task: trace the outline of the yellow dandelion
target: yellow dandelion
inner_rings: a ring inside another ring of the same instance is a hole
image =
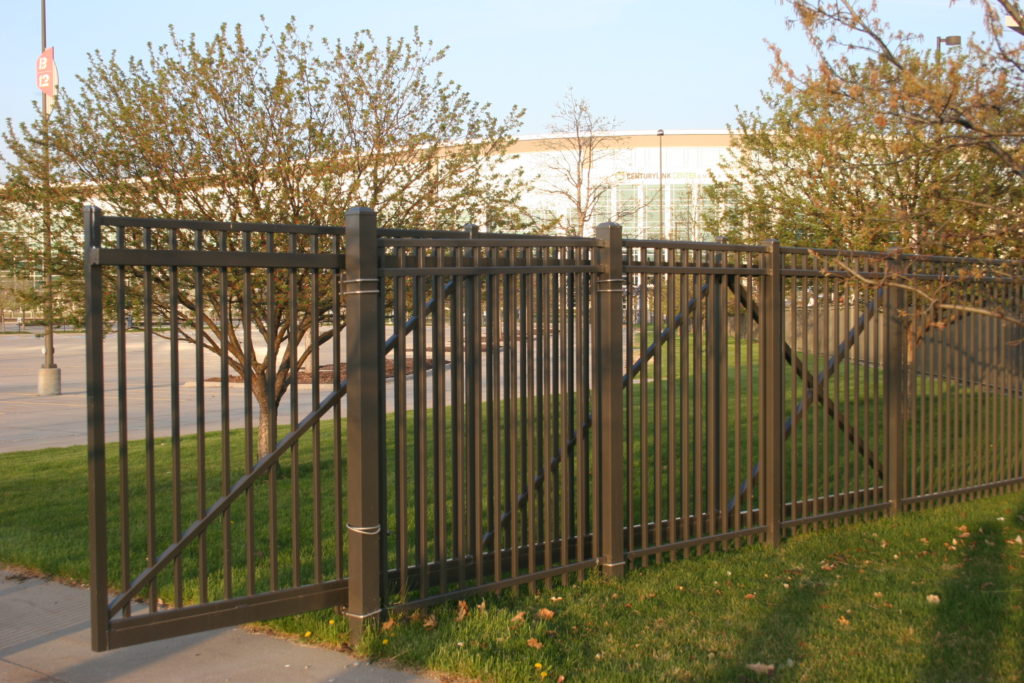
[[[308,638],[309,637],[313,634],[312,633],[311,631],[306,631],[304,635],[304,637]]]
[[[388,638],[384,638],[382,641],[382,644],[386,645],[389,643],[389,639]]]
[[[539,670],[543,668],[543,665],[539,662],[538,662],[534,664],[534,667]]]
[[[542,678],[544,678],[548,677],[548,672],[544,671],[543,670],[540,674],[541,679]]]

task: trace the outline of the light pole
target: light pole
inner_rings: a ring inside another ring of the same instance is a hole
[[[41,0],[41,49],[43,53],[37,63],[37,84],[43,92],[42,97],[42,120],[44,167],[43,172],[43,233],[44,307],[44,337],[43,362],[38,374],[37,393],[44,396],[61,394],[61,383],[60,370],[54,362],[53,308],[52,277],[52,221],[50,197],[51,187],[51,168],[49,129],[49,115],[53,100],[53,89],[56,85],[56,72],[52,63],[52,53],[47,56],[46,15],[46,1]],[[39,76],[44,69],[48,75],[45,80]]]
[[[961,36],[955,35],[943,37],[936,37],[936,60],[938,61],[941,57],[941,47],[944,43],[947,47],[961,46]]]
[[[659,239],[665,240],[664,219],[664,205],[663,182],[663,145],[664,129],[658,129],[657,133],[659,144],[659,172],[658,176],[659,198]]]

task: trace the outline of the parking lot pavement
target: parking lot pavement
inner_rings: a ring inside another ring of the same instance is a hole
[[[34,333],[0,335],[0,442],[0,453],[46,448],[85,445],[87,440],[86,414],[85,339],[83,333],[60,333],[55,335],[55,360],[61,371],[61,395],[37,396],[37,376],[42,357],[42,339]],[[128,381],[125,388],[129,413],[127,435],[129,440],[140,439],[145,436],[145,421],[141,413],[144,404],[143,339],[141,331],[127,334],[126,348]],[[171,433],[169,365],[169,343],[166,339],[154,338],[153,373],[154,430],[157,437]],[[190,408],[196,404],[195,361],[194,347],[183,343],[179,355],[181,381],[178,386],[182,396],[181,427],[185,433],[196,426],[196,413]],[[108,341],[105,350],[104,384],[107,396],[105,413],[106,441],[116,440],[118,430],[116,406],[117,381],[115,344]],[[208,426],[220,425],[221,388],[219,383],[203,383],[203,394],[206,404],[205,420]],[[241,384],[230,384],[227,391],[231,424],[237,428],[244,422],[244,391]],[[204,376],[219,375],[219,357],[206,351]],[[308,391],[300,404],[300,418],[309,410]],[[286,424],[289,414],[287,399],[282,402],[281,421]]]

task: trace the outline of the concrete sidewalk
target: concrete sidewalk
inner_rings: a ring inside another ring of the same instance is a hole
[[[72,683],[119,681],[144,681],[148,683],[223,681],[270,682],[275,681],[404,682],[433,680],[421,676],[370,665],[345,654],[239,629],[222,629],[100,653],[90,651],[88,591],[21,574],[14,568],[0,568],[0,682],[17,683],[32,681],[65,681]]]

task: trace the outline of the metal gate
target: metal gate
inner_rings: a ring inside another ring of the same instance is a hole
[[[89,483],[93,648],[100,650],[222,626],[347,604],[345,573],[346,550],[345,469],[341,421],[347,383],[340,373],[319,369],[338,366],[343,348],[337,326],[343,318],[343,228],[178,221],[107,217],[92,207],[85,209],[85,235]]]

